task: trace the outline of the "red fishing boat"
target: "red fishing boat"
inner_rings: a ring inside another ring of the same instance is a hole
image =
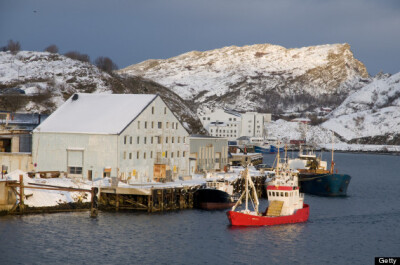
[[[263,213],[258,212],[258,208],[259,202],[257,196],[255,187],[250,177],[248,168],[242,172],[242,176],[245,180],[245,189],[239,200],[227,214],[230,224],[236,226],[258,226],[275,225],[291,223],[306,222],[309,216],[309,206],[304,203],[304,194],[299,192],[298,179],[298,172],[290,170],[287,168],[281,168],[279,162],[279,152],[277,161],[276,174],[272,181],[270,181],[267,190],[269,205]],[[246,199],[245,205],[245,209],[241,211],[234,211],[244,198]],[[252,203],[254,209],[252,212],[248,207],[249,198]]]

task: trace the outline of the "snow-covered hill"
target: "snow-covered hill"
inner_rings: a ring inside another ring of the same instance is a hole
[[[307,47],[296,49],[287,49],[280,46],[265,44],[259,44],[250,46],[238,47],[234,46],[202,52],[195,51],[186,53],[166,60],[150,60],[125,68],[118,72],[148,78],[166,86],[186,100],[190,100],[198,106],[200,111],[206,107],[212,108],[219,107],[229,107],[238,110],[267,110],[275,112],[279,109],[287,111],[294,110],[301,110],[322,105],[329,106],[337,106],[342,102],[349,92],[359,88],[369,82],[367,70],[363,64],[354,58],[348,44],[338,44]]]
[[[387,75],[381,75],[374,78],[373,82],[364,87],[360,90],[353,93],[336,109],[328,116],[329,120],[324,123],[323,127],[334,131],[339,134],[347,141],[354,140],[365,142],[388,143],[393,142],[400,145],[400,73],[391,76]]]
[[[97,93],[111,93],[106,81],[112,78],[110,76],[89,63],[85,63],[57,54],[53,54],[45,52],[22,51],[15,55],[8,52],[0,52],[0,88],[13,88],[17,87],[25,91],[26,95],[51,94],[51,96],[47,98],[47,102],[41,102],[37,104],[32,101],[24,107],[27,112],[51,112],[71,95],[76,92]]]
[[[51,113],[57,108],[74,93],[136,93],[140,94],[149,93],[160,94],[166,103],[180,120],[185,124],[189,132],[198,133],[202,132],[202,126],[197,116],[179,96],[166,88],[150,80],[134,77],[127,77],[116,75],[110,75],[100,70],[92,64],[71,59],[62,55],[45,52],[25,51],[21,51],[14,55],[9,52],[0,52],[0,110],[39,113]],[[23,90],[26,94],[19,94]]]

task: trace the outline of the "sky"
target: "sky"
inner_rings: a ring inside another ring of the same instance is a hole
[[[0,46],[5,46],[9,40],[19,41],[23,50],[42,51],[51,44],[57,45],[60,53],[72,51],[88,54],[93,61],[100,56],[108,56],[121,68],[149,59],[166,59],[192,50],[204,51],[234,45],[239,46],[268,43],[290,48],[337,43],[349,43],[356,58],[365,64],[369,73],[373,75],[381,71],[392,74],[400,72],[400,0],[394,0],[206,0],[41,0],[0,0]]]

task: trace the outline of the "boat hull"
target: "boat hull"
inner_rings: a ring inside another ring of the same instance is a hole
[[[303,174],[299,174],[300,191],[304,193],[320,196],[330,196],[334,197],[339,196],[347,196],[347,189],[351,179],[350,175],[344,174],[321,174],[305,173]]]
[[[284,224],[304,222],[308,221],[309,215],[309,204],[303,204],[303,208],[296,211],[293,215],[285,216],[270,217],[265,215],[261,216],[257,216],[231,211],[227,211],[227,215],[231,225],[234,226],[267,226]]]
[[[206,188],[208,189],[203,189],[197,190],[194,194],[194,207],[199,209],[212,210],[227,209],[235,205],[235,202],[232,196],[231,196],[226,192],[220,190],[214,189],[210,189]]]
[[[268,154],[272,154],[277,153],[278,149],[276,146],[272,145],[270,145],[270,148],[267,148],[259,146],[254,146],[254,151],[257,153]],[[279,148],[280,153],[281,152],[284,152],[284,148]]]

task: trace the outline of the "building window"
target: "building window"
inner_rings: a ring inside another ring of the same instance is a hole
[[[180,151],[177,151],[177,157],[179,157],[180,153]]]
[[[123,154],[123,159],[126,159],[126,151],[124,151]]]
[[[166,129],[170,128],[169,127],[169,122],[166,122]],[[172,124],[172,129],[173,127],[173,122]]]
[[[164,110],[164,114],[168,113],[167,112],[167,108],[165,106]]]
[[[178,143],[180,143],[180,137],[178,137]]]
[[[210,117],[208,117],[207,120],[210,120]]]
[[[144,137],[144,144],[147,144],[147,137]]]
[[[153,137],[151,137],[151,144],[153,144]]]
[[[143,158],[146,159],[146,152],[144,152]]]
[[[177,122],[175,128],[177,131],[178,127],[178,123]]]
[[[82,174],[82,167],[68,167],[68,173],[71,174]]]
[[[203,117],[203,120],[206,120],[206,117]]]
[[[138,121],[138,129],[140,129],[140,121]]]
[[[150,156],[150,158],[153,158],[153,151],[151,151]]]
[[[154,127],[154,122],[152,120],[151,125],[152,130]]]
[[[161,136],[157,136],[158,140],[158,144],[161,144],[162,138]]]
[[[137,151],[137,159],[139,159],[139,151]]]
[[[127,142],[127,137],[129,136],[124,136],[124,144],[128,143]]]
[[[171,158],[175,157],[174,156],[174,152],[171,152]]]
[[[186,137],[183,137],[183,143],[186,143]]]
[[[133,137],[131,135],[130,140],[130,144],[132,144],[132,139]]]
[[[233,118],[234,121],[236,121],[236,118]]]
[[[171,143],[174,143],[174,137],[171,138]]]
[[[174,122],[170,123],[173,125],[171,126],[173,130],[174,128]]]
[[[145,129],[147,129],[147,121],[145,121],[144,126]]]
[[[158,122],[158,128],[161,129],[162,127],[162,122]]]
[[[213,131],[214,130],[210,129],[210,133],[213,133]]]
[[[140,137],[138,135],[137,140],[137,144],[141,143],[140,142]]]
[[[152,114],[154,114],[154,107],[152,107]]]
[[[129,155],[129,159],[132,159],[132,153],[130,151]]]
[[[184,150],[182,156],[185,157],[186,153]]]
[[[166,139],[166,143],[168,143],[168,137],[164,138]]]
[[[169,157],[168,156],[168,151],[165,151],[165,158]]]

